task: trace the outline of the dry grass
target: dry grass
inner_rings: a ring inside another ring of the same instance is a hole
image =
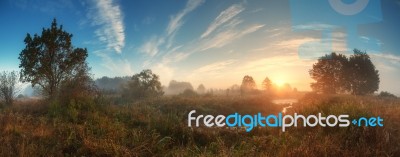
[[[384,118],[384,127],[378,128],[365,127],[331,128],[289,128],[287,132],[282,133],[280,128],[256,128],[249,133],[247,133],[241,129],[217,128],[187,128],[187,113],[194,109],[199,113],[206,114],[254,113],[277,114],[283,106],[272,105],[267,98],[257,97],[236,98],[220,97],[195,97],[191,98],[173,97],[165,97],[160,99],[140,101],[127,105],[109,105],[105,102],[91,101],[74,101],[67,107],[56,104],[44,104],[39,101],[25,102],[20,102],[11,107],[3,108],[0,114],[0,156],[143,156],[400,156],[400,99],[385,99],[373,97],[335,96],[307,95],[287,113],[295,112],[305,114],[314,114],[320,112],[327,114],[337,114],[348,113],[351,117],[364,116],[380,116]]]

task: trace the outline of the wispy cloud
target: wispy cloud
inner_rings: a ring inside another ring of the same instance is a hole
[[[294,25],[293,28],[295,30],[314,30],[318,31],[327,30],[331,30],[335,28],[338,28],[338,26],[332,25],[321,23],[308,23],[310,24],[298,25]]]
[[[214,63],[213,63],[206,65],[194,70],[193,73],[197,74],[200,73],[206,73],[219,71],[225,69],[223,68],[227,68],[227,66],[232,64],[236,62],[236,60],[232,59],[229,60],[221,61]]]
[[[175,52],[171,53],[164,55],[164,56],[162,60],[163,63],[167,63],[176,62],[180,61],[188,57],[191,53],[185,53],[177,51],[173,51]]]
[[[145,42],[139,49],[140,51],[145,53],[152,57],[156,55],[159,51],[159,46],[164,43],[164,39],[162,38],[152,37],[149,41]]]
[[[244,8],[243,6],[238,4],[234,4],[225,10],[220,13],[216,18],[209,26],[205,32],[201,35],[201,38],[203,38],[207,36],[220,26],[227,22],[233,18],[237,15],[244,10]]]
[[[171,16],[171,18],[168,26],[166,30],[168,35],[170,35],[175,32],[180,28],[183,23],[183,20],[184,16],[185,16],[192,11],[202,4],[205,1],[203,0],[189,0],[186,5],[184,9],[180,12],[174,16]]]
[[[252,25],[243,30],[237,30],[233,29],[227,30],[223,32],[217,34],[213,37],[209,39],[204,39],[205,43],[204,41],[203,48],[199,51],[204,51],[213,48],[219,48],[224,46],[229,43],[230,43],[235,40],[241,38],[246,35],[255,32],[265,26],[263,25]]]
[[[298,56],[296,55],[292,55],[288,55],[274,56],[266,58],[263,58],[256,60],[251,61],[238,68],[237,71],[244,72],[250,72],[254,71],[259,72],[267,70],[272,70],[281,68],[286,66],[287,67],[291,67],[308,66],[312,65],[313,61],[309,61],[299,60]]]
[[[373,60],[376,64],[377,68],[380,69],[388,71],[397,71],[398,68],[399,70],[400,65],[397,63],[400,63],[400,56],[397,56],[391,53],[380,53],[376,52],[374,53],[370,53],[370,55]]]
[[[224,76],[220,75],[224,69],[228,69],[237,61],[234,59],[224,60],[204,65],[193,70],[189,74],[182,70],[178,73],[174,73],[179,69],[175,69],[173,65],[187,58],[193,54],[210,50],[224,47],[233,42],[241,39],[245,36],[259,30],[266,25],[254,23],[253,24],[245,23],[243,19],[238,15],[246,9],[240,4],[234,4],[221,11],[216,17],[208,26],[205,32],[199,35],[199,37],[187,42],[183,45],[178,45],[172,42],[177,33],[184,23],[184,17],[203,3],[203,1],[189,0],[184,9],[179,12],[175,15],[171,16],[168,24],[163,35],[159,35],[149,39],[142,44],[138,49],[141,52],[145,53],[149,59],[144,61],[144,67],[152,69],[164,77],[162,82],[166,83],[174,77],[186,78],[194,81],[196,80],[200,81],[201,76],[206,75],[215,78]]]
[[[227,74],[225,72],[229,70],[232,70],[233,64],[237,62],[237,60],[233,59],[227,59],[229,60],[224,60],[204,65],[196,69],[195,69],[189,74],[185,77],[184,78],[200,83],[205,80],[202,79],[206,78],[219,79],[226,76],[225,74]]]
[[[381,58],[386,59],[391,61],[400,62],[400,56],[394,55],[395,54],[385,53],[387,54],[383,53],[379,54],[374,53],[370,55],[376,56]]]
[[[95,11],[89,11],[87,17],[92,20],[91,24],[94,26],[100,26],[100,28],[95,31],[95,33],[99,40],[107,45],[107,49],[113,50],[118,53],[120,53],[125,45],[125,35],[124,30],[123,17],[122,12],[119,5],[111,0],[94,0],[95,7]]]
[[[186,48],[184,52],[181,50],[177,50],[181,48],[181,45],[177,48],[170,51],[164,55],[162,61],[165,63],[178,62],[185,59],[191,55],[198,52],[202,52],[206,51],[210,49],[219,48],[223,47],[232,42],[241,38],[246,35],[255,32],[265,26],[263,25],[255,24],[257,25],[252,25],[242,30],[241,29],[237,29],[237,30],[233,28],[227,30],[223,32],[218,33],[214,36],[198,40],[196,40],[192,43],[188,43],[185,47]]]
[[[150,68],[152,69],[154,73],[158,74],[160,78],[160,82],[164,85],[168,84],[168,82],[172,80],[174,75],[175,70],[167,65],[166,65],[162,63],[159,63],[155,65]]]
[[[146,61],[145,62],[144,66],[151,65],[152,60],[158,55],[164,55],[162,60],[164,65],[173,60],[179,60],[186,57],[188,54],[176,53],[177,49],[181,48],[183,46],[176,46],[172,44],[176,34],[184,22],[184,17],[191,12],[200,6],[205,0],[189,0],[184,8],[176,14],[171,16],[167,28],[166,26],[165,34],[151,38],[147,41],[142,44],[138,49],[139,51],[147,54],[149,56],[154,58]]]
[[[107,69],[111,71],[118,76],[118,75],[122,76],[131,75],[133,74],[133,70],[131,66],[131,64],[128,60],[121,58],[111,57],[109,53],[109,52],[108,52],[100,50],[92,52],[96,55],[102,58],[102,60],[101,65]]]

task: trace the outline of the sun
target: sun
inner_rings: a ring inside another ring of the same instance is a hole
[[[282,79],[277,79],[276,81],[275,79],[275,83],[278,87],[282,87],[286,82]]]

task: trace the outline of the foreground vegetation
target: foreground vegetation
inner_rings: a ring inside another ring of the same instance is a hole
[[[61,106],[56,103],[47,104],[40,101],[33,101],[17,102],[12,106],[3,108],[0,113],[0,156],[135,156],[268,156],[400,156],[400,100],[393,98],[342,96],[325,96],[308,94],[290,109],[287,114],[295,112],[306,115],[320,112],[324,114],[339,114],[348,113],[350,117],[365,116],[380,116],[384,118],[384,127],[376,128],[369,127],[327,128],[318,127],[314,128],[289,128],[285,133],[278,128],[256,128],[247,134],[243,129],[213,128],[187,128],[187,113],[194,109],[199,113],[208,114],[255,113],[276,114],[281,111],[283,106],[271,104],[269,98],[259,97],[232,98],[228,97],[194,97],[188,98],[175,96],[141,101],[124,105],[114,105],[110,98],[99,98],[91,100],[71,101],[69,105]]]

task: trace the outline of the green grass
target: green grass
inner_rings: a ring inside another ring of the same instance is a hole
[[[282,132],[280,128],[256,128],[247,134],[243,129],[221,128],[208,128],[204,127],[194,128],[187,127],[187,114],[192,110],[196,110],[198,114],[230,114],[236,112],[243,114],[262,112],[264,114],[276,114],[282,110],[282,106],[272,104],[269,99],[257,96],[241,98],[221,97],[165,97],[158,99],[140,101],[125,105],[113,105],[95,100],[87,101],[72,101],[68,107],[61,106],[56,103],[48,104],[37,102],[25,102],[3,109],[0,113],[0,156],[400,156],[400,99],[386,99],[374,97],[358,97],[343,95],[328,96],[308,94],[289,110],[288,114],[295,112],[305,115],[318,113],[329,114],[339,114],[348,113],[350,117],[367,116],[380,116],[384,118],[384,127],[377,128],[367,127],[353,127],[341,128],[337,127],[329,128],[317,127],[313,128],[307,127],[288,128],[287,132]]]

